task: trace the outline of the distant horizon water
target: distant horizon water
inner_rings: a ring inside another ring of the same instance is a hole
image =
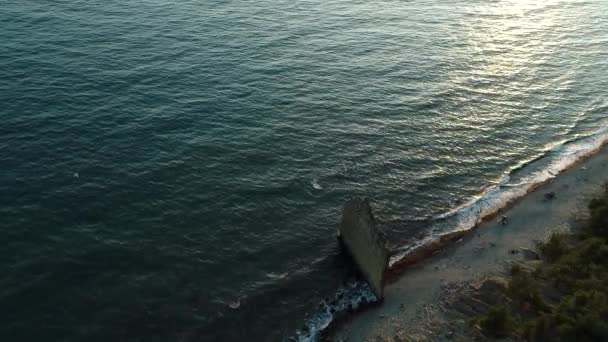
[[[91,2],[80,0],[49,1],[7,0],[0,5],[0,243],[1,339],[19,341],[237,341],[245,338],[255,341],[315,340],[336,312],[374,297],[356,278],[334,239],[342,205],[349,197],[367,196],[393,250],[403,253],[437,235],[471,226],[480,214],[493,212],[608,141],[608,3],[598,0],[396,1],[329,0],[181,1],[144,0]]]

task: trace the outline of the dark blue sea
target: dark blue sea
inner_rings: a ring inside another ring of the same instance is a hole
[[[469,228],[478,216],[492,212],[601,146],[608,138],[608,2],[600,0],[379,0],[104,0],[0,0],[0,341],[257,341],[312,340],[346,305],[331,298],[346,298],[355,306],[374,297],[355,277],[335,238],[342,203],[354,196],[367,196],[396,256],[440,233]]]

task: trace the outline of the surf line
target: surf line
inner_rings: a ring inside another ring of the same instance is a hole
[[[415,245],[399,247],[388,250],[389,263],[382,273],[381,287],[394,282],[411,266],[435,255],[447,247],[468,237],[483,224],[494,219],[504,211],[509,209],[518,201],[544,184],[551,181],[562,173],[590,158],[608,145],[608,127],[584,136],[579,136],[560,144],[559,148],[567,150],[560,156],[570,158],[559,158],[544,168],[534,180],[510,185],[503,181],[494,186],[485,187],[481,197],[467,204],[456,208],[436,218],[437,221],[445,221],[462,215],[467,220],[463,223],[457,224],[457,228],[442,234],[431,235]],[[357,282],[338,290],[333,301],[320,303],[322,308],[305,321],[306,331],[297,330],[295,338],[298,341],[316,341],[336,327],[344,317],[367,309],[376,305],[381,305],[382,300],[378,300],[378,288],[374,291],[367,278],[365,283]],[[557,150],[551,149],[540,155],[511,169],[506,179],[513,173],[536,161],[543,159]],[[364,225],[376,224],[367,199],[365,199],[367,206],[359,203],[359,210],[363,210]],[[500,190],[506,188],[516,188],[495,203],[486,203],[488,194],[501,194]],[[367,231],[376,231],[369,236],[378,236],[377,240],[367,237],[372,243],[382,244],[382,231],[371,228]],[[382,267],[382,257],[378,257],[373,265]],[[588,139],[593,140],[587,144],[583,143]],[[572,145],[571,152],[566,149]],[[385,240],[383,246],[386,247]]]
[[[401,248],[396,248],[391,251],[390,262],[386,272],[386,282],[390,283],[396,280],[407,268],[420,262],[438,253],[451,244],[460,241],[475,231],[483,224],[493,220],[526,196],[565,172],[586,161],[608,145],[608,129],[602,129],[594,134],[564,142],[560,147],[563,148],[586,139],[594,140],[589,144],[585,144],[588,148],[582,149],[578,146],[573,147],[574,152],[565,154],[572,157],[565,164],[563,158],[558,158],[545,169],[537,174],[537,176],[533,181],[517,184],[517,188],[504,194],[504,198],[500,198],[501,190],[508,187],[501,183],[485,192],[481,198],[493,192],[498,194],[496,198],[496,203],[481,204],[479,199],[466,206],[461,207],[458,211],[451,211],[451,214],[439,216],[439,220],[445,220],[476,208],[475,215],[465,215],[465,221],[454,230],[441,234],[429,236],[414,246],[405,246]],[[543,158],[536,157],[528,164]]]

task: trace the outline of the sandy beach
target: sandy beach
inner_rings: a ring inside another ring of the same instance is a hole
[[[508,224],[499,224],[497,216],[484,221],[473,231],[461,239],[436,252],[433,256],[400,271],[386,287],[384,303],[355,314],[335,326],[326,333],[325,339],[333,341],[393,341],[464,340],[465,320],[453,320],[449,315],[444,299],[446,293],[488,275],[502,273],[511,262],[523,260],[527,249],[535,250],[536,242],[543,240],[554,231],[569,231],[576,228],[586,217],[588,202],[601,191],[608,178],[606,172],[608,168],[608,148],[604,147],[595,154],[579,162],[550,181],[541,185],[524,197],[516,201],[499,215],[508,216]],[[555,193],[555,198],[548,199],[546,193]]]

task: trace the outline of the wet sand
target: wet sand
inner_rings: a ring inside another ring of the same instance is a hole
[[[535,249],[536,242],[547,238],[552,232],[572,230],[586,218],[588,202],[601,191],[608,178],[608,147],[604,146],[594,155],[576,164],[550,181],[541,185],[524,197],[518,200],[501,214],[508,217],[508,223],[502,226],[495,217],[480,223],[477,229],[456,242],[436,252],[433,256],[400,271],[385,288],[385,298],[383,303],[353,315],[327,332],[325,339],[333,341],[377,341],[424,340],[424,336],[434,332],[432,340],[453,340],[454,336],[436,335],[437,330],[457,331],[464,329],[465,321],[450,321],[442,304],[442,294],[453,285],[468,283],[489,274],[505,272],[510,262],[524,259],[520,248]],[[553,191],[556,197],[548,200],[544,195]]]

